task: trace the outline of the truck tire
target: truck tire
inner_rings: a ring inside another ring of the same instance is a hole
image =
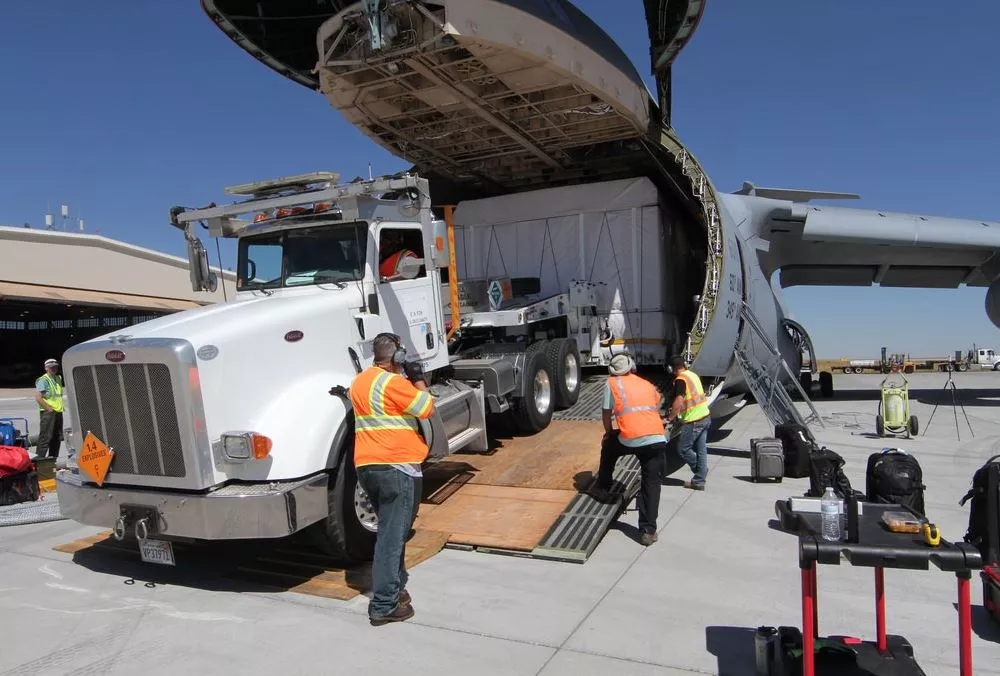
[[[575,404],[579,397],[581,386],[580,358],[578,349],[575,339],[559,338],[548,343],[545,349],[545,354],[548,365],[553,378],[553,389],[555,396],[555,406],[559,408],[567,408]]]
[[[522,378],[526,385],[526,396],[516,398],[511,412],[513,422],[519,432],[531,434],[541,431],[550,424],[554,408],[553,383],[552,372],[544,351],[530,349],[526,350]]]
[[[328,487],[328,516],[311,527],[315,544],[326,554],[334,558],[348,562],[360,562],[371,561],[373,557],[377,530],[377,522],[370,504],[364,505],[367,497],[357,480],[353,455],[353,440],[341,455],[340,463]]]

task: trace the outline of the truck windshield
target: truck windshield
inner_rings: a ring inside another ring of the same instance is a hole
[[[349,223],[292,229],[240,238],[238,252],[238,290],[247,290],[329,283],[337,284],[363,279],[367,237],[367,223]]]

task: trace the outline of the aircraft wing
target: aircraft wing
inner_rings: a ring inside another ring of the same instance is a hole
[[[919,288],[957,288],[961,285],[987,287],[1000,275],[1000,222],[962,219],[851,208],[823,206],[742,195],[729,195],[731,199],[743,200],[749,209],[759,215],[757,237],[767,244],[760,251],[760,260],[768,275],[779,269],[781,287],[801,285],[869,286],[874,285]]]

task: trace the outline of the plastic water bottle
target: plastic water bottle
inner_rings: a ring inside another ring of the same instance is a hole
[[[841,525],[839,505],[839,499],[834,492],[832,487],[828,486],[825,491],[821,499],[821,524],[822,536],[825,540],[832,541],[839,541],[841,538]]]

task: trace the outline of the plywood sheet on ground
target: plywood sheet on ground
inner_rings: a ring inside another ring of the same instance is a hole
[[[448,543],[529,551],[535,547],[575,495],[575,491],[467,484],[441,504],[428,511],[422,506],[416,526],[450,534]]]
[[[455,475],[463,483],[524,488],[579,490],[598,468],[603,425],[594,422],[552,421],[549,427],[539,434],[500,440],[497,448],[489,454],[459,452],[445,458],[436,466],[429,468],[425,476],[432,482],[449,473]]]
[[[220,580],[228,580],[238,590],[244,585],[261,585],[268,588],[344,600],[349,600],[371,588],[370,563],[348,567],[310,547],[289,541],[266,543],[248,556],[236,546],[230,551],[225,551],[226,543],[173,544],[179,570],[150,565],[149,571],[165,575],[186,575],[199,584],[213,588],[218,586]],[[118,556],[134,563],[140,559],[136,543],[128,540],[120,542],[113,539],[108,530],[79,540],[55,546],[54,550],[69,554]],[[447,542],[449,534],[424,528],[417,531],[407,543],[405,560],[408,568],[412,568],[435,555]],[[184,584],[184,579],[177,579],[174,584]],[[227,562],[220,566],[219,561]]]

